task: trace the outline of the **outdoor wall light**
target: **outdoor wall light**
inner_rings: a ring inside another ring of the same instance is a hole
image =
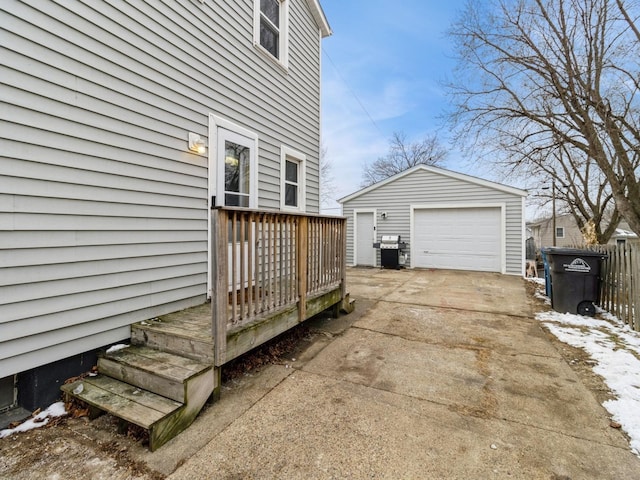
[[[205,142],[200,135],[190,132],[189,131],[188,138],[188,148],[192,151],[203,155],[206,151],[206,146]]]

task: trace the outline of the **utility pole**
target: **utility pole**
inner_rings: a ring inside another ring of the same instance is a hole
[[[556,244],[556,238],[557,234],[556,225],[556,198],[555,181],[552,181],[552,217],[553,239],[553,245],[555,248]]]

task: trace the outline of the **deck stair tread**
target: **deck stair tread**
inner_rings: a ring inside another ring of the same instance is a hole
[[[115,415],[124,420],[149,430],[160,421],[172,415],[182,408],[183,404],[178,402],[104,375],[98,375],[94,377],[87,377],[61,387],[63,391],[80,399],[93,407]]]
[[[149,320],[137,323],[133,325],[133,329],[138,329],[165,333],[184,338],[195,339],[200,341],[207,342],[213,345],[213,339],[211,331],[211,324],[206,324],[202,322],[186,322],[183,324],[171,321],[169,322]]]
[[[104,359],[125,363],[130,366],[140,370],[145,371],[170,380],[182,383],[191,377],[211,368],[211,366],[192,359],[166,352],[143,346],[132,346],[105,354]]]

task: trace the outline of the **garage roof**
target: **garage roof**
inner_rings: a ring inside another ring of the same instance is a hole
[[[464,174],[437,167],[422,165],[417,165],[386,179],[355,192],[338,200],[338,202],[342,204],[383,186],[413,173],[414,172],[421,170],[453,178],[466,182],[491,188],[503,192],[524,197],[528,195],[527,191]]]

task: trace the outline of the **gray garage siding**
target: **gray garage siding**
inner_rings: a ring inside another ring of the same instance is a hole
[[[347,197],[343,204],[343,215],[348,218],[347,231],[347,261],[351,266],[354,262],[353,241],[353,210],[358,209],[377,209],[377,239],[386,234],[400,234],[405,241],[410,242],[410,205],[443,204],[447,205],[484,204],[505,204],[506,238],[506,273],[518,275],[522,275],[523,230],[523,197],[518,195],[485,185],[463,180],[447,175],[447,171],[440,169],[422,169],[418,168],[367,191]],[[381,213],[387,211],[387,219],[381,219]],[[407,265],[412,265],[410,256]],[[379,265],[379,251],[376,258]]]
[[[290,0],[290,44],[288,73],[259,53],[253,45],[253,1],[191,1],[126,2],[121,0],[52,2],[7,0],[0,3],[0,102],[0,364],[0,378],[128,337],[130,323],[202,302],[206,294],[207,250],[207,158],[187,152],[187,131],[208,135],[208,114],[215,113],[259,135],[259,207],[279,208],[280,145],[285,144],[307,155],[307,211],[318,212],[319,90],[319,30],[304,0]]]

